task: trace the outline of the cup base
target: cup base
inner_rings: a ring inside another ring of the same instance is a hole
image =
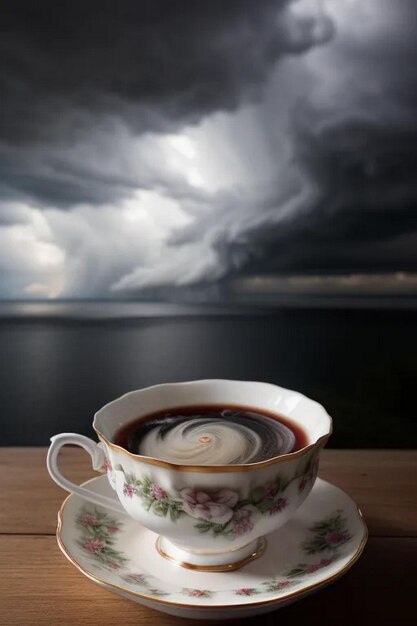
[[[159,536],[156,541],[156,549],[161,556],[181,567],[198,571],[223,572],[237,570],[253,560],[260,557],[264,553],[267,543],[265,538],[261,537],[239,548],[223,552],[201,552],[191,551],[177,545],[165,537]]]

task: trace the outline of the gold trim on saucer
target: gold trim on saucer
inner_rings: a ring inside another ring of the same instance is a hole
[[[231,610],[241,608],[267,605],[272,604],[280,605],[289,599],[304,595],[313,589],[322,587],[336,580],[351,568],[360,557],[364,549],[368,539],[369,534],[367,526],[363,518],[362,512],[346,491],[337,487],[341,491],[356,505],[356,511],[362,525],[364,534],[360,543],[355,553],[347,563],[344,568],[324,579],[293,592],[283,595],[279,598],[272,598],[265,600],[250,602],[231,604],[195,604],[176,602],[164,600],[150,595],[146,595],[106,581],[92,574],[83,568],[69,553],[62,539],[63,513],[71,494],[64,500],[58,512],[58,522],[56,534],[58,546],[69,561],[89,579],[105,588],[113,589],[117,592],[134,596],[153,603],[169,606],[175,606],[193,610],[194,608],[215,609],[227,608]],[[95,477],[83,483],[84,486],[98,478]]]
[[[158,536],[155,543],[156,550],[162,557],[184,568],[196,571],[207,572],[226,572],[239,569],[253,560],[260,557],[264,553],[267,543],[266,539],[262,536],[259,540],[257,549],[253,552],[239,561],[222,565],[197,565],[177,559],[167,554],[161,547],[161,537]]]

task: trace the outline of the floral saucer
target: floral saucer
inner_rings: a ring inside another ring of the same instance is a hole
[[[349,569],[359,557],[367,541],[367,529],[357,506],[346,493],[318,478],[310,495],[288,523],[267,537],[267,547],[263,555],[237,571],[222,573],[191,571],[166,560],[155,548],[157,535],[131,519],[92,504],[73,494],[65,500],[58,515],[57,537],[59,546],[68,559],[86,576],[105,588],[144,605],[176,616],[211,619],[244,617],[273,610],[315,591],[339,577]],[[105,475],[88,481],[89,489],[112,498],[116,498]]]

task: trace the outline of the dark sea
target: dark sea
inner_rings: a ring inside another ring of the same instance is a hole
[[[267,381],[298,390],[322,403],[334,419],[334,433],[328,447],[362,447],[411,448],[417,446],[417,308],[414,301],[342,300],[293,299],[267,308],[243,306],[220,307],[203,305],[193,306],[144,303],[102,302],[0,303],[0,369],[1,445],[46,445],[51,435],[65,431],[92,435],[91,423],[94,413],[104,404],[128,391],[157,383],[205,378],[223,378]]]

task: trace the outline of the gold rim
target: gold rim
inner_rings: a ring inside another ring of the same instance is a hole
[[[333,432],[333,423],[332,419],[322,405],[319,405],[322,409],[329,422],[328,433],[320,437],[313,443],[308,445],[297,451],[255,463],[237,465],[220,465],[214,466],[178,464],[165,461],[152,457],[146,457],[132,453],[120,446],[109,441],[98,429],[95,424],[97,416],[102,410],[116,402],[141,390],[136,390],[127,393],[107,404],[95,414],[92,426],[98,437],[105,445],[119,453],[133,459],[138,460],[146,464],[152,465],[183,472],[220,473],[242,471],[249,471],[260,468],[269,466],[281,462],[301,457],[316,447],[324,446],[326,442]],[[144,389],[156,389],[160,387],[175,386],[193,385],[197,383],[218,381],[215,379],[207,379],[184,382],[168,383],[154,385]],[[224,379],[220,379],[221,382],[254,384],[257,381],[239,381]],[[292,391],[270,383],[256,383],[287,391]],[[317,403],[306,396],[297,392],[293,392],[306,399],[311,402]],[[291,416],[282,415],[287,418],[291,419]],[[233,405],[228,403],[228,407]]]
[[[63,512],[68,501],[73,494],[70,494],[63,502],[58,512],[58,521],[56,534],[58,546],[69,561],[88,578],[94,582],[109,588],[138,597],[144,600],[168,606],[175,606],[192,610],[193,608],[216,609],[226,608],[231,609],[266,605],[271,604],[279,604],[291,598],[295,598],[306,593],[312,589],[319,588],[328,583],[335,581],[350,569],[360,557],[368,540],[369,532],[360,509],[345,490],[336,487],[341,491],[355,504],[358,517],[362,525],[363,533],[363,537],[355,553],[348,562],[343,569],[330,576],[325,579],[307,586],[302,589],[287,594],[279,598],[272,598],[267,600],[237,604],[210,605],[183,603],[163,600],[134,591],[129,590],[124,587],[108,582],[101,578],[92,574],[84,569],[69,553],[63,542],[61,535],[63,523]],[[97,479],[97,476],[83,483],[82,486],[86,486],[89,483]],[[322,481],[331,484],[327,481]]]
[[[132,453],[117,445],[111,442],[102,435],[93,424],[93,427],[98,437],[105,445],[119,453],[144,463],[169,469],[184,472],[215,473],[239,472],[255,470],[289,460],[302,457],[315,448],[319,448],[325,445],[332,432],[332,425],[329,433],[319,438],[316,442],[305,447],[295,452],[282,455],[260,462],[242,465],[184,465],[172,463],[151,457],[146,457]]]
[[[261,537],[258,541],[258,546],[255,551],[250,554],[239,561],[232,563],[221,565],[198,565],[176,559],[165,552],[161,547],[161,538],[159,535],[155,543],[156,550],[162,557],[184,568],[196,571],[207,572],[224,572],[233,571],[239,569],[248,563],[260,557],[264,553],[267,543],[265,538]]]

